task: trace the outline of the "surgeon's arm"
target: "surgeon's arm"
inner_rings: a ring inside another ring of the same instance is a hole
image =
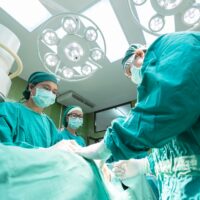
[[[106,145],[111,151],[113,155],[119,159],[123,159],[129,157],[126,152],[131,152],[138,154],[149,148],[157,148],[161,147],[170,141],[174,137],[184,132],[198,121],[200,110],[199,104],[200,100],[200,75],[199,77],[200,71],[199,65],[200,61],[200,56],[194,55],[193,59],[188,58],[187,52],[183,52],[181,57],[176,55],[171,54],[171,58],[161,62],[147,65],[143,73],[143,79],[142,83],[138,88],[138,101],[136,105],[132,110],[129,116],[125,121],[115,121],[110,129],[106,130],[106,135],[104,139]]]
[[[14,112],[16,111],[11,109],[13,108],[10,108],[9,104],[5,103],[0,103],[0,142],[3,143],[12,145],[13,143],[13,135],[16,125],[16,117],[15,117],[17,112]]]

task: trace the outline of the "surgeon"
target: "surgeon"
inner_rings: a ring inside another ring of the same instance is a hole
[[[61,132],[63,139],[68,140],[75,140],[79,145],[83,147],[86,146],[84,139],[77,133],[77,131],[83,124],[83,113],[82,109],[78,106],[73,105],[69,105],[65,108],[63,116],[63,122],[64,130],[61,131]]]
[[[148,49],[144,57],[142,51],[139,57],[130,46],[122,62],[126,76],[127,75],[138,84],[137,91],[138,89],[137,103],[127,118],[125,119],[116,120],[106,132],[103,142],[76,150],[79,154],[87,158],[93,159],[97,158],[102,159],[106,159],[111,153],[116,160],[128,160],[126,161],[120,161],[116,164],[118,168],[118,174],[123,179],[139,175],[139,174],[154,173],[157,175],[159,182],[160,199],[200,199],[200,108],[199,104],[200,100],[200,69],[199,65],[200,61],[200,32],[179,32],[160,36]],[[143,158],[144,153],[151,149],[153,147],[153,151],[147,158]],[[137,61],[141,63],[142,67],[137,67]]]
[[[0,103],[0,142],[9,145],[14,145],[28,148],[41,147],[49,147],[53,145],[62,139],[58,133],[57,129],[53,121],[45,114],[43,112],[45,108],[55,103],[56,96],[58,89],[58,82],[55,76],[49,73],[43,72],[35,72],[31,74],[28,80],[27,86],[24,91],[23,94],[25,100],[24,103],[12,102],[6,102]]]

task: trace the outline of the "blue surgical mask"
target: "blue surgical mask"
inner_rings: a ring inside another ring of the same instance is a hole
[[[49,106],[55,103],[56,95],[51,92],[53,91],[49,91],[43,88],[36,88],[36,92],[34,96],[32,96],[33,102],[34,100],[35,105],[41,108],[44,108]]]
[[[79,128],[81,125],[82,127],[83,121],[83,119],[82,118],[78,118],[77,116],[77,118],[71,117],[69,117],[68,125],[71,129],[75,130]]]
[[[138,68],[133,65],[130,70],[131,72],[131,78],[132,82],[133,82],[138,85],[141,84],[142,80],[141,72],[141,68]]]

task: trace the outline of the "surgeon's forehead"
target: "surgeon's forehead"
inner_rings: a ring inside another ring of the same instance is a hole
[[[84,113],[79,110],[75,110],[70,113],[71,114],[82,114]]]
[[[51,88],[52,89],[58,89],[58,85],[55,83],[51,81],[44,81],[37,84],[37,85]]]

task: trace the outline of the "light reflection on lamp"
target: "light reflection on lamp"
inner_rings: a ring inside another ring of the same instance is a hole
[[[68,81],[76,81],[83,80],[91,76],[98,70],[102,68],[101,62],[106,53],[106,49],[105,40],[103,35],[101,31],[95,23],[88,18],[82,15],[71,13],[64,13],[53,17],[49,19],[42,29],[42,31],[38,38],[38,48],[39,56],[46,69],[52,73],[53,73],[60,79]],[[101,43],[101,47],[99,46],[99,42]],[[96,42],[98,38],[98,43]]]
[[[183,15],[182,16],[183,22],[184,22],[183,26],[179,27],[180,31],[187,31],[196,30],[197,27],[200,27],[200,5],[199,0],[150,0],[146,1],[138,0],[128,0],[129,6],[130,9],[134,20],[144,31],[151,34],[151,35],[158,36],[168,32],[172,32],[172,29],[171,31],[167,28],[165,27],[167,21],[167,20],[172,19],[168,17],[170,16],[174,16],[174,21],[177,16]],[[140,10],[144,7],[148,5],[149,3],[149,9],[151,6],[151,10],[153,10],[152,15],[150,18],[149,22],[146,24],[142,23],[135,11],[139,8],[140,8]],[[187,26],[183,27],[185,23]],[[181,19],[179,22],[181,23]]]
[[[188,25],[193,25],[199,22],[200,20],[200,9],[198,8],[192,7],[194,8],[188,8],[190,9],[186,10],[183,16],[183,18],[184,22]]]
[[[66,45],[66,48],[64,49],[65,55],[66,53],[67,58],[73,62],[77,62],[81,59],[81,55],[82,57],[84,53],[82,46],[75,42],[70,43],[67,47]]]
[[[43,34],[43,38],[44,42],[48,45],[57,45],[59,40],[58,36],[57,35],[54,31],[50,29],[45,29],[47,30],[44,30]]]
[[[92,68],[88,65],[86,65],[82,67],[82,73],[86,75],[88,75],[92,73]]]
[[[141,5],[145,3],[147,1],[145,0],[133,0],[133,3],[136,5]]]
[[[47,66],[48,65],[50,67],[56,67],[59,63],[59,58],[56,54],[52,53],[46,53],[44,57],[44,60]]]
[[[91,53],[91,58],[95,61],[97,61],[101,59],[103,55],[103,52],[99,49],[93,49]]]
[[[74,17],[69,16],[62,19],[62,25],[65,31],[69,34],[73,34],[77,32],[80,26],[80,22],[79,19]]]
[[[179,6],[182,2],[182,0],[157,0],[158,5],[163,8],[167,10],[170,10],[175,8]]]
[[[85,32],[85,38],[89,41],[96,41],[98,35],[96,29],[92,27],[88,27]]]
[[[165,22],[163,16],[156,14],[156,15],[152,17],[149,21],[149,29],[154,32],[158,32],[161,31],[164,26]]]

